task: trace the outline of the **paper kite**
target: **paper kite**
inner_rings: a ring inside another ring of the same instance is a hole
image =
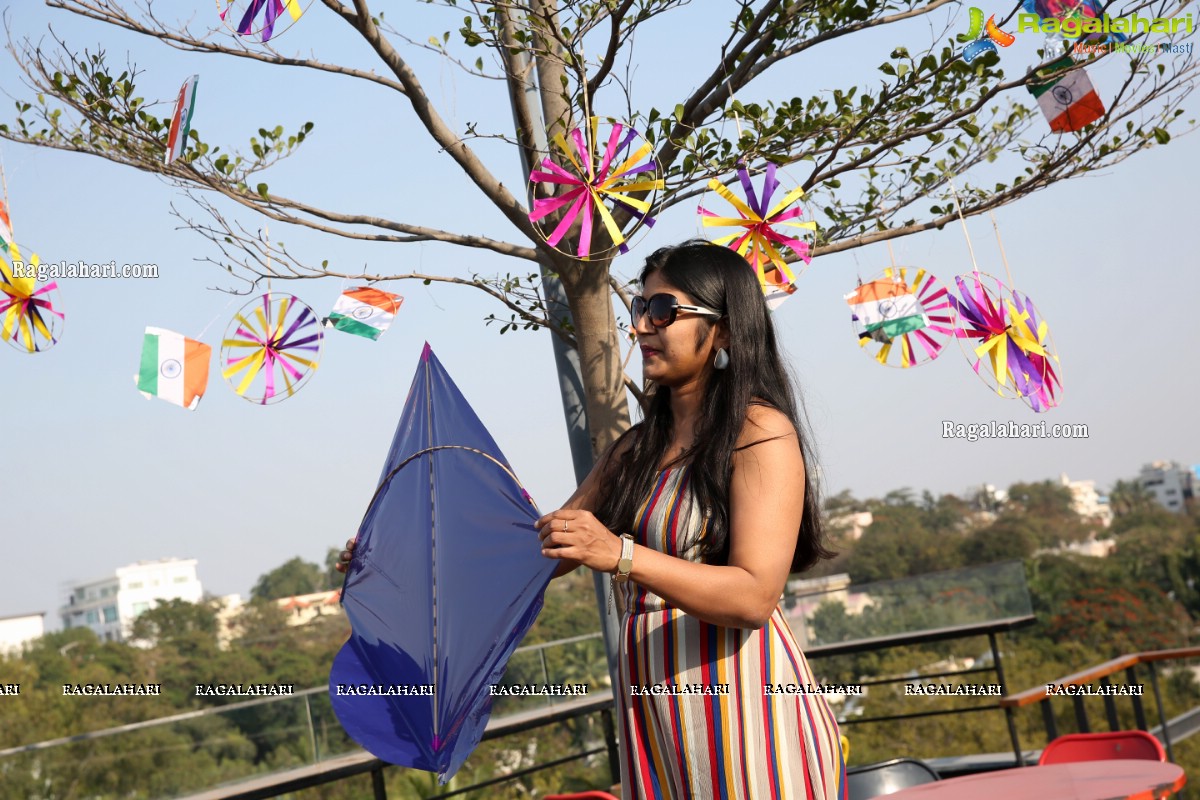
[[[261,41],[265,43],[289,29],[303,14],[311,0],[307,1],[302,9],[300,0],[217,0],[217,6],[220,10],[220,18],[231,31],[242,36],[261,36]],[[276,23],[282,19],[281,27],[276,30]]]
[[[946,339],[953,335],[953,316],[947,290],[934,276],[921,269],[901,267],[885,269],[881,275],[866,283],[860,283],[854,292],[844,296],[852,311],[851,319],[861,347],[881,364],[903,368],[918,366],[936,359],[940,354]],[[909,272],[915,272],[910,283]]]
[[[135,379],[139,390],[147,399],[155,397],[191,410],[195,409],[205,392],[208,380],[211,349],[208,345],[168,330],[148,326],[145,331],[139,371]]]
[[[1053,368],[1058,362],[1057,355],[1047,349],[1048,325],[1037,315],[1032,303],[1026,296],[1012,292],[997,279],[979,272],[954,278],[959,294],[948,296],[959,318],[955,333],[959,340],[973,340],[977,343],[969,352],[964,349],[974,371],[1003,398],[1033,398],[1028,402],[1035,411],[1044,411],[1056,404],[1062,387]]]
[[[30,255],[30,261],[25,263],[17,243],[9,241],[4,249],[4,256],[0,261],[0,337],[18,350],[31,354],[43,352],[56,344],[61,336],[64,316],[57,280],[39,285],[36,276],[40,261],[36,253]],[[7,226],[3,232],[11,236],[11,226]]]
[[[794,264],[788,263],[788,257],[811,264],[811,245],[791,229],[815,231],[817,223],[800,219],[804,212],[801,202],[805,195],[803,188],[798,186],[788,191],[772,206],[772,200],[780,186],[776,174],[777,166],[768,162],[760,192],[756,193],[748,170],[743,165],[737,169],[737,176],[744,193],[744,200],[717,179],[709,180],[709,188],[732,206],[737,216],[715,212],[700,205],[697,210],[705,227],[735,227],[741,230],[714,240],[715,244],[728,246],[744,257],[755,271],[769,307],[775,308],[794,292],[797,275]]]
[[[169,165],[181,156],[186,149],[188,136],[190,132],[198,82],[198,75],[193,75],[185,81],[180,90],[169,125],[165,164]]]
[[[481,740],[491,709],[490,687],[500,681],[512,653],[535,620],[557,562],[542,556],[534,523],[540,515],[489,434],[426,343],[376,491],[359,528],[341,597],[353,632],[333,662],[329,683],[332,706],[346,732],[367,750],[389,763],[438,773],[443,784],[451,778]]]
[[[1038,75],[1054,75],[1044,81],[1028,83],[1028,90],[1037,100],[1050,125],[1050,129],[1060,133],[1078,131],[1104,116],[1105,109],[1084,69],[1080,67],[1064,72],[1075,63],[1068,55],[1038,70]]]
[[[535,199],[529,217],[551,246],[581,260],[605,257],[615,249],[628,253],[627,237],[643,224],[651,227],[655,220],[649,215],[657,192],[665,187],[656,162],[651,156],[652,146],[634,129],[614,121],[607,122],[607,135],[602,137],[599,117],[589,117],[587,128],[574,128],[568,139],[558,132],[553,139],[562,165],[547,157],[530,174],[530,182],[549,184],[557,194]],[[578,243],[573,252],[558,247],[569,236],[578,236]],[[597,234],[609,244],[592,247]],[[554,229],[547,235],[542,226],[554,223]],[[633,222],[617,222],[617,213]]]
[[[311,308],[290,294],[267,293],[245,305],[235,316],[223,338],[220,356],[222,374],[239,395],[252,402],[265,405],[274,403],[291,397],[311,378],[318,366],[323,333],[317,317]]]
[[[356,287],[344,291],[337,301],[330,315],[325,321],[325,327],[330,327],[352,334],[375,340],[387,331],[403,301],[402,296],[370,287]]]

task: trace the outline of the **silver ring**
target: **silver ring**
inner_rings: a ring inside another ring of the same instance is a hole
[[[566,532],[569,530],[569,525],[567,520],[563,520],[563,531]]]

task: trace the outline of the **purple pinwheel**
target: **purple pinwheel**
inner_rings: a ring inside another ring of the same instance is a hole
[[[290,397],[308,381],[318,366],[323,334],[318,318],[311,308],[292,295],[267,293],[245,305],[234,317],[222,341],[221,354],[222,374],[239,395],[252,402],[264,405],[274,403]]]
[[[618,122],[610,121],[607,139],[603,146],[599,133],[599,117],[590,117],[586,131],[578,127],[570,131],[570,144],[560,132],[554,139],[562,165],[547,157],[530,174],[530,182],[549,184],[558,194],[535,199],[529,217],[551,246],[582,261],[602,257],[617,249],[622,253],[628,252],[627,237],[641,225],[652,226],[655,220],[649,215],[656,192],[664,187],[656,161],[649,157],[653,148],[637,131]],[[608,247],[593,251],[592,244],[597,221],[611,243]],[[558,247],[576,228],[578,240],[573,252]],[[628,231],[612,214],[618,207],[634,221]],[[547,236],[541,224],[548,216],[558,222]]]
[[[1012,292],[995,278],[977,272],[955,277],[959,296],[950,295],[950,301],[959,318],[955,333],[957,338],[974,340],[976,344],[970,354],[964,350],[975,372],[1002,397],[1043,397],[1036,402],[1047,408],[1047,402],[1058,395],[1057,378],[1050,366],[1058,358],[1046,349],[1047,324],[1035,315],[1031,301],[1025,296]]]
[[[238,11],[244,6],[239,22],[231,30],[242,36],[256,36],[261,34],[261,41],[265,43],[276,35],[275,25],[285,11],[290,20],[284,28],[277,33],[281,33],[297,21],[304,12],[300,5],[300,0],[217,0],[219,9],[225,3],[220,13],[221,20],[230,28],[230,18],[238,17]],[[257,22],[261,13],[262,23]]]
[[[738,216],[717,213],[701,205],[697,209],[704,227],[737,228],[742,230],[714,239],[715,244],[728,246],[744,257],[755,271],[769,306],[773,308],[795,291],[796,274],[787,258],[788,252],[806,265],[811,262],[811,245],[789,228],[812,232],[816,230],[816,222],[801,219],[805,211],[802,204],[805,193],[801,185],[791,189],[772,205],[772,201],[781,184],[776,177],[777,165],[769,162],[766,167],[761,194],[755,192],[749,172],[745,166],[739,166],[736,172],[746,198],[741,198],[716,178],[709,181],[709,188],[732,206]]]

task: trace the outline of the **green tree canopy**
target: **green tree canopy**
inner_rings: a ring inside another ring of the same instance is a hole
[[[260,576],[251,591],[251,598],[259,600],[270,600],[323,591],[327,585],[326,575],[318,565],[308,562],[297,556],[272,570]]]

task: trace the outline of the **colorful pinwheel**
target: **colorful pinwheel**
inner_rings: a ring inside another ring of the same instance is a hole
[[[39,286],[36,277],[40,261],[36,253],[30,255],[30,262],[25,262],[16,243],[8,240],[4,249],[4,258],[0,260],[0,337],[17,349],[30,354],[43,352],[56,344],[61,335],[64,320],[57,282],[52,280]]]
[[[1011,398],[1040,396],[1036,402],[1048,408],[1045,403],[1057,397],[1059,388],[1056,376],[1048,380],[1047,370],[1058,358],[1047,351],[1044,344],[1049,331],[1045,321],[1036,317],[1032,304],[1027,297],[1016,295],[996,278],[976,272],[955,277],[959,294],[948,296],[959,318],[955,333],[960,340],[971,339],[977,342],[970,353],[964,350],[975,372],[1001,396]]]
[[[717,179],[710,180],[708,188],[732,205],[738,216],[722,215],[699,205],[698,210],[704,227],[736,227],[742,230],[714,240],[714,244],[727,245],[746,258],[756,273],[769,306],[774,308],[795,291],[796,272],[786,259],[788,253],[806,264],[811,263],[811,245],[786,228],[816,231],[816,222],[799,220],[804,212],[801,202],[805,194],[803,188],[798,186],[790,190],[772,206],[771,202],[780,185],[776,175],[777,165],[768,162],[760,192],[756,193],[748,170],[743,166],[738,167],[737,176],[746,198],[741,198]]]
[[[245,305],[235,316],[224,336],[221,349],[222,374],[239,395],[250,401],[264,405],[274,403],[290,397],[308,381],[317,368],[323,336],[319,319],[310,307],[291,294],[267,293]]]
[[[949,291],[931,274],[917,268],[910,283],[908,277],[913,268],[895,267],[886,269],[877,277],[866,283],[860,283],[856,290],[844,296],[852,311],[851,320],[861,347],[882,365],[904,368],[925,364],[939,357],[946,339],[955,333]]]
[[[615,248],[624,253],[628,251],[627,237],[642,224],[652,226],[655,220],[649,215],[657,192],[665,187],[656,161],[649,157],[653,147],[634,129],[615,121],[608,121],[607,138],[600,138],[600,118],[590,117],[586,128],[575,128],[569,133],[570,142],[560,133],[553,138],[562,165],[547,157],[530,174],[530,182],[550,184],[557,194],[535,199],[529,217],[551,246],[581,260],[604,257]],[[597,218],[611,246],[592,250]],[[573,253],[558,246],[569,234],[579,236]],[[540,223],[549,218],[556,224],[548,236]],[[628,215],[632,222],[619,223],[613,213],[618,210]]]
[[[261,42],[266,42],[290,28],[301,16],[312,1],[308,0],[302,9],[300,0],[216,0],[222,22],[233,32],[242,36],[257,36],[261,33]],[[276,31],[276,22],[283,18],[286,24]],[[231,23],[234,18],[238,20],[236,26]],[[261,22],[257,21],[261,13],[262,18]],[[287,17],[282,16],[286,10]]]
[[[1014,309],[1018,315],[1028,314],[1028,329],[1036,334],[1037,340],[1045,351],[1046,355],[1035,352],[1027,354],[1034,367],[1034,372],[1043,376],[1042,384],[1033,392],[1020,398],[1035,412],[1042,413],[1059,405],[1063,388],[1061,381],[1061,365],[1046,323],[1037,312],[1032,300],[1022,293],[1014,290],[1012,294]]]

